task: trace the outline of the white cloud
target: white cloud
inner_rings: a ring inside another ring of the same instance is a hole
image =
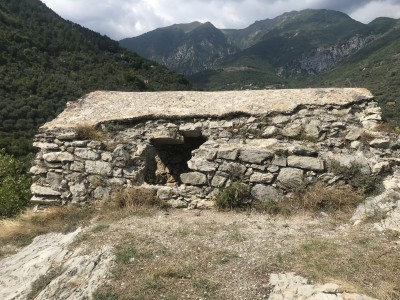
[[[369,22],[379,16],[382,16],[394,18],[400,18],[400,6],[399,1],[391,1],[386,2],[380,1],[372,1],[364,6],[359,8],[350,15],[353,18],[365,23]]]
[[[167,26],[176,23],[186,23],[194,21],[204,22],[209,21],[219,28],[243,28],[258,20],[275,17],[287,11],[298,10],[309,8],[323,8],[339,10],[349,14],[354,18],[363,22],[368,22],[379,16],[384,16],[400,18],[400,0],[262,0],[163,0],[41,0],[62,17],[109,36],[115,39],[136,36],[159,27]]]

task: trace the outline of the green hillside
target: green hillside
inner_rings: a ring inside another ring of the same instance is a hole
[[[157,29],[134,38],[127,38],[120,41],[120,45],[147,58],[154,60],[180,73],[189,75],[203,70],[215,67],[219,61],[231,53],[235,52],[236,48],[229,43],[227,38],[224,33],[209,22],[204,23],[196,22],[186,24],[176,24],[166,27]]]
[[[96,90],[143,91],[162,90],[176,90],[189,89],[190,86],[184,77],[161,66],[138,56],[119,47],[118,43],[106,37],[68,21],[62,19],[38,0],[0,0],[0,149],[4,148],[10,153],[22,155],[32,150],[31,139],[39,125],[53,118],[64,109],[66,101],[76,99],[88,92]]]
[[[400,21],[396,21],[392,19],[381,18],[376,20],[370,24],[369,30],[376,32],[390,28],[390,30],[381,37],[359,51],[348,59],[342,62],[331,70],[325,73],[291,82],[291,86],[296,87],[313,86],[311,87],[324,86],[353,87],[355,86],[368,88],[375,96],[383,110],[383,114],[384,118],[395,126],[400,126]]]

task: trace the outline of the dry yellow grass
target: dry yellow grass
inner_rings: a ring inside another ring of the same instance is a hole
[[[106,137],[106,133],[96,128],[91,125],[84,123],[82,124],[78,124],[75,128],[75,130],[79,138],[83,139],[92,140],[101,140],[105,138]]]
[[[0,257],[1,255],[1,249],[8,245],[9,246],[19,247],[29,244],[35,236],[51,232],[69,232],[74,230],[79,226],[87,224],[92,217],[94,212],[93,208],[80,208],[73,206],[67,206],[63,207],[56,207],[50,208],[42,212],[34,212],[30,209],[21,214],[17,218],[2,220],[0,222]]]
[[[330,187],[320,182],[315,184],[305,189],[306,190],[297,191],[298,196],[301,202],[304,209],[314,211],[341,212],[348,213],[354,211],[355,207],[362,201],[364,197],[361,193],[356,191],[347,185],[343,186],[338,186]]]

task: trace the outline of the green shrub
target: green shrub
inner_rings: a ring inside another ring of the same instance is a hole
[[[23,209],[29,205],[31,179],[29,175],[27,174],[25,165],[20,161],[0,150],[0,218],[12,217],[18,214]]]
[[[378,176],[370,174],[367,174],[362,171],[363,166],[361,164],[354,162],[351,163],[350,166],[342,166],[339,162],[335,161],[331,161],[330,168],[331,172],[345,180],[351,186],[361,192],[365,195],[369,195],[374,193],[378,191],[381,185],[381,178]]]
[[[230,186],[226,187],[220,191],[220,193],[216,196],[215,201],[216,206],[221,209],[231,209],[240,207],[245,205],[250,196],[250,190],[249,186],[241,182],[233,182]]]

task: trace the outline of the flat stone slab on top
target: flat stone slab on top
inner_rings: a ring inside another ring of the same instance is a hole
[[[325,88],[323,89],[296,89],[274,90],[231,91],[209,92],[179,91],[169,92],[123,92],[101,91],[93,92],[76,101],[69,102],[66,109],[54,120],[43,125],[43,129],[60,128],[71,128],[80,124],[95,125],[109,121],[137,119],[175,118],[198,117],[222,117],[230,114],[241,113],[255,116],[269,114],[274,112],[289,113],[301,105],[336,105],[343,106],[374,97],[367,89],[357,88]]]

